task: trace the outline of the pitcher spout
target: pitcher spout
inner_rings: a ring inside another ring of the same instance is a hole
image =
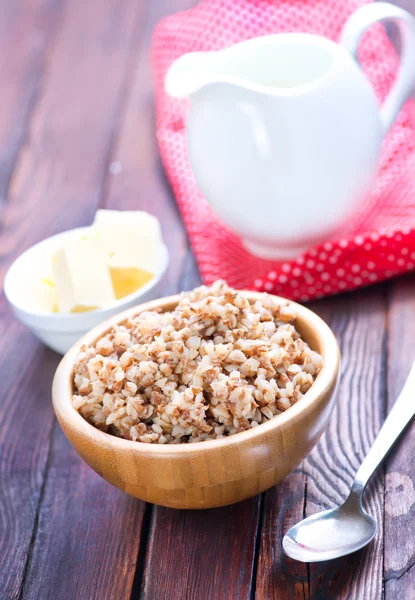
[[[180,98],[188,97],[215,80],[214,60],[212,52],[191,52],[180,57],[171,65],[167,73],[165,81],[165,89],[168,94],[173,97]]]

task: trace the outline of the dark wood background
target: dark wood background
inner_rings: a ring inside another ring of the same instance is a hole
[[[343,357],[343,372],[338,405],[325,435],[306,461],[277,488],[241,504],[202,512],[178,511],[143,504],[109,485],[82,462],[66,441],[52,411],[50,385],[59,357],[36,341],[27,330],[14,319],[2,293],[0,301],[0,600],[188,599],[197,600],[303,599],[410,600],[415,598],[415,423],[410,427],[365,494],[369,511],[379,521],[379,533],[371,547],[342,560],[308,566],[283,557],[280,538],[289,526],[304,516],[340,502],[404,381],[415,355],[415,277],[409,276],[367,289],[313,303],[312,307],[329,322],[339,340]],[[150,210],[160,218],[172,260],[164,290],[166,295],[199,284],[199,276],[176,205],[163,175],[155,142],[151,71],[149,59],[152,28],[163,15],[194,5],[194,0],[0,0],[0,277],[18,254],[38,240],[62,230],[90,223],[98,206]]]

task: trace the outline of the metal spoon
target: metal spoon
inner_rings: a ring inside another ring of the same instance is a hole
[[[375,441],[357,472],[349,496],[340,507],[318,513],[303,520],[291,528],[283,538],[283,548],[286,554],[295,559],[304,562],[318,562],[337,558],[351,553],[367,545],[374,537],[377,531],[377,521],[363,509],[362,502],[363,493],[368,481],[382,460],[415,414],[415,361],[403,389],[383,425]]]

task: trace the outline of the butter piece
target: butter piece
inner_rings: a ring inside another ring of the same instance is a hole
[[[97,242],[92,239],[84,239],[72,238],[66,242],[62,248],[54,255],[52,263],[53,278],[57,295],[59,313],[82,312],[96,309],[111,303],[115,301],[115,295],[112,285],[110,272]]]
[[[57,295],[55,285],[50,275],[47,277],[41,278],[40,284],[36,286],[36,295],[38,302],[40,302],[43,309],[47,311],[58,312],[58,306]]]
[[[97,211],[92,227],[102,251],[106,255],[108,263],[111,269],[128,269],[133,268],[148,274],[154,274],[159,270],[161,249],[162,242],[160,224],[157,218],[143,211],[127,211],[105,210],[101,209]]]

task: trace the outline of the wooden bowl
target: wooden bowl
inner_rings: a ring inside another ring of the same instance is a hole
[[[296,468],[312,449],[324,431],[335,403],[336,385],[339,373],[340,355],[336,339],[327,324],[309,309],[294,303],[297,314],[296,327],[311,348],[323,355],[324,365],[315,382],[301,400],[281,415],[255,428],[221,439],[190,444],[162,445],[130,441],[107,434],[90,425],[72,406],[73,382],[73,368],[76,357],[82,345],[92,344],[114,326],[144,310],[159,308],[165,311],[174,309],[181,296],[173,296],[141,305],[120,314],[93,329],[71,348],[62,360],[55,374],[52,391],[54,410],[65,435],[78,453],[104,479],[133,496],[152,503],[175,508],[197,509],[224,506],[253,496],[277,484]],[[261,294],[256,292],[245,292],[250,301],[260,298]],[[287,301],[279,297],[281,303]]]

